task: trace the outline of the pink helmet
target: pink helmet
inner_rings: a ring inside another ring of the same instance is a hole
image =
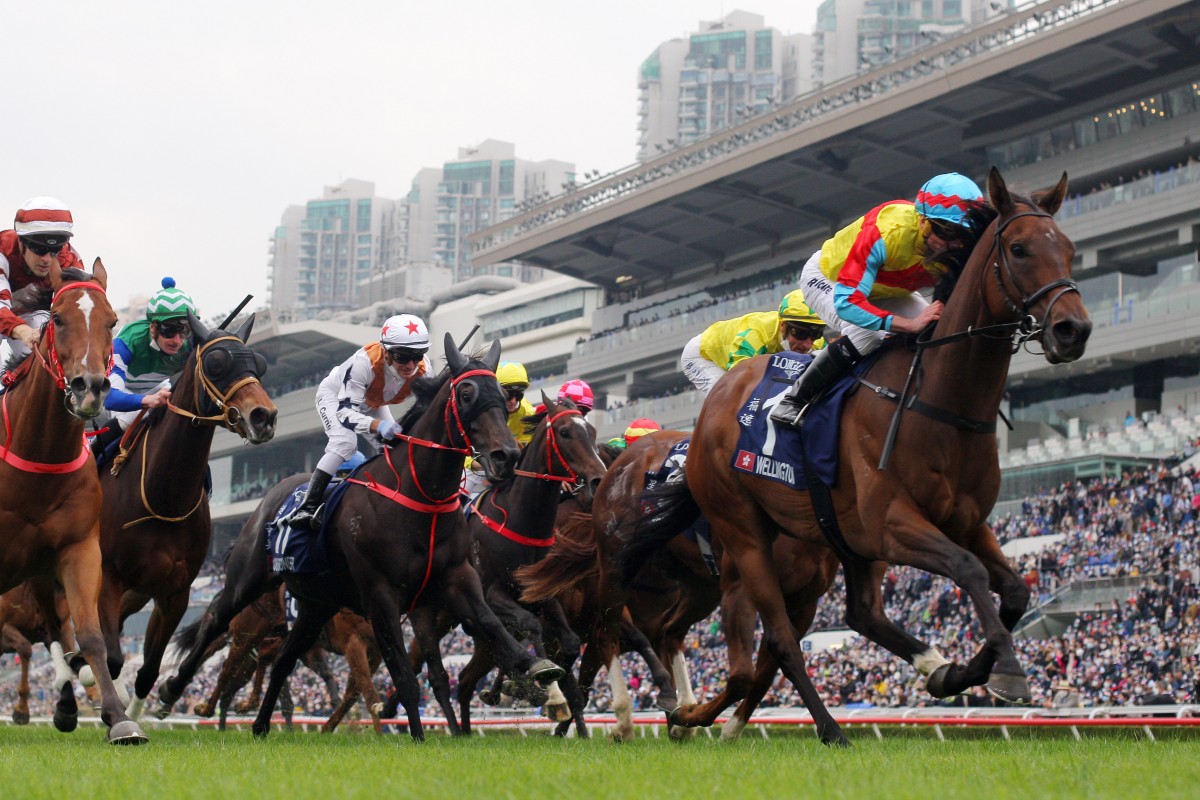
[[[568,381],[560,387],[557,397],[557,401],[570,400],[583,411],[591,411],[594,407],[594,396],[591,388],[586,382],[577,379]]]

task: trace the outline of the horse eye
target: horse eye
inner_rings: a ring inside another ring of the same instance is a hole
[[[1014,256],[1018,258],[1023,258],[1027,256],[1027,252],[1023,245],[1019,244],[1015,244],[1011,246],[1011,251]]]
[[[57,313],[52,315],[53,323],[57,326],[61,326],[64,324],[62,318]]]

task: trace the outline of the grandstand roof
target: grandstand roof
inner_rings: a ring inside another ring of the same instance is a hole
[[[933,168],[982,177],[988,169],[987,147],[1077,115],[1081,103],[1123,103],[1141,87],[1175,74],[1191,80],[1200,61],[1200,14],[1196,0],[1076,0],[1040,4],[934,45],[904,59],[833,85],[738,126],[590,184],[472,236],[476,265],[516,259],[611,287],[653,281],[654,289],[677,285],[718,269],[813,245],[884,197],[911,197]]]

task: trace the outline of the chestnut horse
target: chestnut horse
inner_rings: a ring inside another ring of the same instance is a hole
[[[246,345],[255,320],[253,313],[235,334],[219,329],[210,331],[189,311],[188,318],[192,332],[192,350],[172,388],[172,399],[165,408],[155,409],[128,429],[112,467],[100,476],[105,502],[100,520],[104,575],[98,611],[109,652],[108,665],[114,679],[120,674],[124,662],[119,640],[124,621],[153,599],[154,606],[146,628],[142,666],[138,669],[129,714],[136,720],[156,680],[168,644],[187,608],[191,586],[211,548],[211,522],[205,480],[211,443],[217,426],[234,432],[253,445],[268,442],[274,436],[277,410],[259,381],[266,368],[265,360]]]
[[[62,632],[50,626],[41,611],[32,582],[25,582],[0,596],[0,653],[11,652],[19,656],[21,671],[18,687],[18,699],[11,716],[16,725],[29,724],[30,716],[28,701],[30,696],[29,671],[33,643],[43,643],[51,653],[55,668],[54,686],[57,691],[74,676],[64,657],[63,645],[57,641]],[[60,589],[56,589],[54,595],[57,618],[61,620],[69,619],[65,593]],[[66,646],[68,652],[74,649],[73,635]]]
[[[0,547],[0,593],[34,577],[44,578],[35,584],[43,614],[57,630],[67,623],[55,611],[52,588],[54,579],[64,588],[78,645],[99,686],[108,741],[121,745],[147,741],[139,725],[128,717],[107,669],[106,650],[97,610],[102,575],[99,536],[101,497],[99,480],[89,448],[84,445],[84,423],[100,413],[109,384],[106,375],[111,361],[113,330],[117,319],[105,295],[107,276],[100,259],[95,260],[92,276],[51,266],[49,277],[52,290],[50,317],[30,358],[4,377],[7,390],[0,399],[4,412],[4,440],[0,447],[0,530],[5,531]],[[71,730],[77,722],[74,695],[69,684],[61,691],[56,725]]]
[[[330,571],[319,575],[269,572],[264,530],[286,497],[303,481],[303,476],[290,478],[270,490],[243,529],[231,554],[225,591],[210,609],[196,647],[180,663],[177,674],[162,685],[159,696],[170,707],[193,676],[206,644],[227,629],[231,616],[282,579],[299,606],[299,616],[272,671],[260,713],[253,726],[256,735],[266,735],[282,682],[334,614],[345,607],[371,620],[376,639],[407,712],[410,736],[423,740],[418,704],[421,694],[403,646],[402,615],[421,605],[446,606],[473,636],[484,638],[510,673],[541,684],[560,679],[565,671],[546,659],[534,660],[507,632],[484,600],[479,578],[469,561],[470,541],[457,499],[463,456],[475,450],[490,479],[499,483],[510,476],[520,454],[505,419],[503,398],[494,374],[501,346],[495,341],[485,361],[466,358],[447,334],[445,346],[449,369],[436,376],[412,381],[418,401],[401,422],[403,431],[380,458],[359,472],[367,479],[356,478],[326,525],[325,547],[330,560]]]
[[[837,550],[845,571],[849,626],[911,663],[927,678],[926,687],[935,697],[945,697],[983,683],[994,696],[1013,703],[1030,700],[1029,686],[1014,650],[1010,632],[1027,607],[1028,589],[1004,556],[987,519],[998,494],[1000,474],[994,429],[1011,357],[1017,346],[1037,337],[1050,364],[1073,361],[1083,354],[1092,325],[1070,273],[1075,247],[1052,220],[1068,189],[1065,173],[1055,187],[1034,201],[1011,193],[994,167],[987,182],[991,207],[978,212],[981,236],[963,266],[930,339],[917,342],[926,350],[913,381],[920,402],[909,396],[889,463],[879,467],[897,406],[886,400],[890,387],[904,387],[915,357],[907,347],[889,347],[860,380],[875,390],[850,394],[841,419],[836,480],[830,490],[838,529],[827,541],[808,493],[730,468],[740,429],[736,417],[762,378],[771,355],[745,361],[721,379],[706,400],[693,434],[686,470],[687,484],[764,623],[764,642],[796,688],[807,682],[802,653],[789,618],[780,572],[797,568],[773,558],[773,542],[779,532],[805,543]],[[986,640],[967,665],[952,664],[933,647],[912,637],[883,615],[879,566],[873,562],[907,565],[950,578],[973,600]],[[1000,596],[998,612],[989,589]]]

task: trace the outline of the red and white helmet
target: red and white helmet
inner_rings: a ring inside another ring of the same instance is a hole
[[[588,384],[580,379],[566,381],[560,388],[557,397],[557,401],[570,400],[583,411],[591,411],[594,407],[594,396],[592,390]]]
[[[14,226],[16,233],[23,238],[33,238],[48,244],[64,244],[73,234],[73,218],[71,212],[62,201],[52,197],[39,196],[27,200],[16,212]]]
[[[388,318],[381,329],[380,342],[386,349],[401,348],[424,352],[428,350],[430,343],[429,331],[425,323],[415,315],[407,314],[400,314]]]

